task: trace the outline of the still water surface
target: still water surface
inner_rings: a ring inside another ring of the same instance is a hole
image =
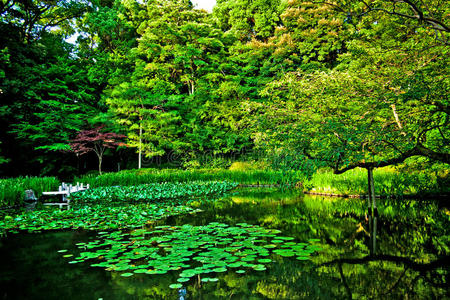
[[[232,225],[243,222],[281,230],[283,235],[295,237],[298,242],[319,238],[322,250],[314,254],[310,261],[299,261],[292,257],[272,256],[273,261],[266,271],[249,273],[242,275],[231,272],[217,274],[218,282],[202,283],[193,279],[185,285],[187,292],[185,299],[438,299],[449,298],[447,283],[449,278],[449,212],[433,203],[388,201],[379,204],[381,213],[377,219],[364,218],[365,205],[363,200],[314,197],[291,192],[247,189],[203,207],[204,212],[193,215],[172,217],[157,223],[172,225],[205,225],[211,222],[220,222]],[[11,234],[0,240],[0,299],[179,299],[178,292],[167,287],[176,281],[177,273],[173,272],[163,275],[136,274],[131,277],[122,277],[119,273],[91,267],[89,262],[71,265],[57,251],[61,249],[74,250],[77,243],[96,239],[95,232],[79,231],[54,231],[52,232]]]

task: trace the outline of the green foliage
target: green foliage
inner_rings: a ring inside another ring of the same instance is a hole
[[[40,197],[43,191],[47,191],[56,190],[59,185],[59,181],[54,177],[20,177],[18,178],[4,179],[0,179],[0,207],[14,206],[23,204],[25,190],[32,189],[35,193],[36,197]]]
[[[106,173],[100,176],[84,176],[76,178],[75,182],[89,183],[92,187],[111,186],[120,185],[124,186],[153,183],[170,182],[212,181],[222,181],[237,182],[241,184],[274,184],[283,182],[284,178],[282,172],[278,171],[266,171],[258,170],[238,171],[218,169],[203,169],[189,170],[167,169],[141,169],[139,170],[130,170],[113,173]],[[296,177],[293,179],[299,181],[303,177]]]
[[[221,30],[228,31],[237,36],[240,41],[247,41],[253,38],[263,40],[267,39],[273,35],[276,27],[281,24],[281,19],[280,15],[285,6],[285,2],[278,0],[218,0],[213,11],[213,20]]]
[[[152,203],[161,202],[169,200],[182,199],[188,199],[192,200],[197,198],[214,197],[220,196],[237,186],[237,183],[223,182],[200,182],[178,183],[169,183],[157,183],[133,186],[121,186],[99,187],[80,192],[75,193],[71,195],[71,200],[76,203],[111,203],[116,202],[120,203],[127,202],[148,202]]]

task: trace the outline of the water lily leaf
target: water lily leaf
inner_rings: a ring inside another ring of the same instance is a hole
[[[213,272],[226,272],[227,270],[227,268],[223,267],[218,268],[212,269]]]
[[[147,273],[147,270],[145,269],[138,269],[133,271],[135,272],[133,273],[139,273],[137,274],[141,273],[139,274]]]
[[[292,237],[286,237],[278,236],[275,238],[283,240],[294,240],[294,238]]]
[[[299,260],[309,260],[309,257],[307,256],[300,256],[295,259]]]
[[[218,278],[212,278],[204,277],[206,278],[202,278],[201,281],[204,282],[217,282],[218,280]]]

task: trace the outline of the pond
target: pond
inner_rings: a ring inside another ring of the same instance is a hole
[[[186,291],[185,299],[409,299],[439,299],[449,297],[447,286],[449,266],[449,211],[432,202],[380,200],[380,217],[371,219],[364,216],[365,204],[363,200],[317,197],[268,189],[243,189],[232,195],[202,206],[203,212],[193,214],[173,216],[145,227],[154,230],[156,226],[169,225],[171,230],[190,223],[189,230],[215,222],[232,226],[243,223],[279,230],[281,235],[294,238],[296,242],[316,241],[317,250],[304,260],[271,252],[267,259],[266,269],[247,269],[243,275],[229,267],[209,277],[218,277],[217,281],[202,282],[200,275],[192,277],[182,284]],[[178,288],[169,288],[177,279],[180,272],[170,271],[164,274],[135,274],[127,278],[120,272],[91,267],[91,261],[69,264],[72,259],[57,251],[63,249],[70,253],[79,253],[80,249],[75,245],[97,241],[97,232],[81,230],[10,234],[0,240],[0,299],[180,299]]]

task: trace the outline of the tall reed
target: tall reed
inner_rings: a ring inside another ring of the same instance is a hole
[[[57,178],[53,177],[18,177],[16,178],[4,179],[0,179],[0,207],[6,207],[10,206],[19,205],[23,203],[24,195],[24,190],[32,189],[35,193],[36,197],[40,197],[43,191],[48,191],[55,190],[59,187],[59,182]]]
[[[140,169],[138,170],[127,170],[114,173],[108,173],[98,176],[83,176],[75,178],[75,182],[79,182],[88,183],[92,186],[137,185],[147,183],[172,182],[207,181],[226,181],[237,182],[241,184],[273,184],[282,183],[285,179],[284,175],[281,171],[259,170],[237,170],[215,169],[202,169],[190,170],[168,169]]]

